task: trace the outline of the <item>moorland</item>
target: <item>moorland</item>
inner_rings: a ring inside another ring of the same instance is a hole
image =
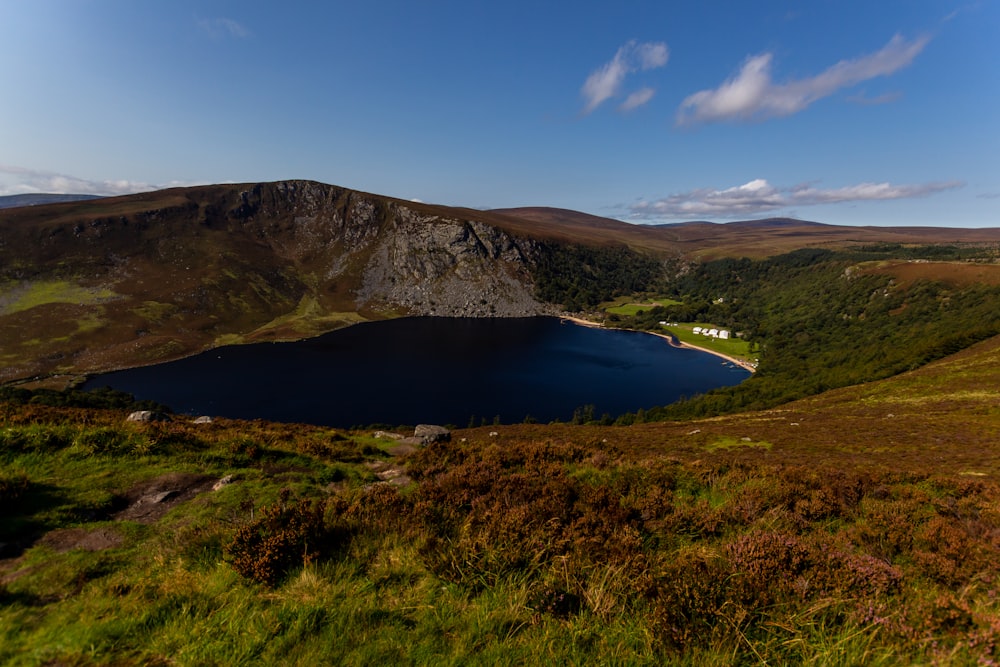
[[[1000,272],[997,230],[841,228],[787,220],[640,228],[554,209],[478,212],[418,205],[303,182],[194,189],[0,212],[4,387],[0,387],[0,660],[14,664],[990,664],[999,659],[1000,476]],[[169,416],[161,421],[127,422],[132,410],[170,411],[111,392],[83,393],[65,387],[83,373],[184,355],[222,342],[300,337],[355,321],[413,314],[498,315],[529,312],[574,314],[610,326],[662,332],[707,324],[727,328],[760,366],[744,383],[641,413],[598,417],[582,410],[572,424],[511,424],[452,430],[450,439],[420,445],[399,439],[411,428],[341,430],[306,425]]]

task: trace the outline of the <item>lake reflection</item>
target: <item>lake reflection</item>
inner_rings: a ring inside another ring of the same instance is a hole
[[[582,327],[551,318],[489,319],[419,317],[360,324],[313,339],[291,343],[269,343],[224,347],[174,362],[100,375],[86,382],[84,389],[108,386],[163,403],[182,413],[351,427],[355,425],[437,423],[462,426],[483,421],[520,422],[528,415],[540,421],[569,420],[579,406],[593,405],[595,416],[620,414],[662,405],[718,387],[738,384],[750,374],[708,353],[670,347],[663,339],[647,334]]]

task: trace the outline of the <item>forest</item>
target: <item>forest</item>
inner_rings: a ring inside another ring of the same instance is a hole
[[[668,419],[705,416],[743,410],[766,408],[831,389],[888,377],[923,365],[1000,333],[1000,285],[927,278],[903,281],[884,268],[887,261],[988,261],[996,251],[980,247],[940,246],[905,247],[888,243],[839,251],[806,249],[762,260],[726,259],[685,266],[669,280],[664,295],[681,303],[654,308],[608,322],[612,326],[644,330],[660,329],[659,321],[704,321],[728,328],[756,346],[760,359],[759,371],[744,383],[646,412],[645,419]]]

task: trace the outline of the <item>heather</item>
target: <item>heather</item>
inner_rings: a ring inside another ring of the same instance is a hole
[[[774,410],[706,420],[628,426],[516,425],[454,431],[451,441],[411,449],[369,432],[226,420],[197,425],[182,417],[163,423],[125,424],[123,410],[0,403],[2,587],[0,593],[1,656],[10,664],[566,664],[989,664],[997,659],[1000,520],[994,446],[997,424],[991,401],[972,388],[995,381],[996,340],[950,358],[881,383],[848,388]],[[137,500],[162,497],[162,506]]]

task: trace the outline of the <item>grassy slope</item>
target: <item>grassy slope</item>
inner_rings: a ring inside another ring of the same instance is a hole
[[[487,664],[561,663],[701,664],[834,662],[840,664],[973,663],[1000,657],[996,578],[1000,573],[1000,455],[996,447],[1000,416],[989,388],[1000,384],[1000,339],[993,339],[949,358],[882,382],[835,391],[771,411],[693,422],[625,427],[509,426],[456,432],[452,445],[433,445],[400,461],[368,434],[264,423],[122,425],[123,413],[0,405],[1,541],[13,544],[48,533],[17,557],[0,562],[0,660],[8,663],[225,664]],[[177,504],[149,524],[124,518],[127,492],[148,479],[183,473],[216,479],[231,473],[237,482]],[[266,566],[268,554],[315,554],[306,568],[293,564],[271,587],[243,579],[232,566],[241,553]],[[401,492],[375,482],[375,468],[403,463],[417,482]],[[322,502],[322,520],[305,522],[296,498]],[[248,525],[252,549],[232,549],[234,535]],[[279,526],[265,518],[287,488]],[[296,542],[294,525],[304,520],[308,539]],[[90,552],[84,547],[100,537],[111,546]]]

